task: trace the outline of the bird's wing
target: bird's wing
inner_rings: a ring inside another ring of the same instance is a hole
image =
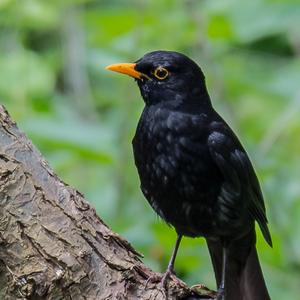
[[[259,183],[252,165],[246,153],[235,134],[227,127],[222,126],[222,129],[212,131],[208,138],[208,147],[212,158],[223,175],[224,179],[223,185],[220,191],[219,199],[223,201],[225,213],[226,216],[226,209],[230,210],[231,207],[240,208],[244,205],[251,216],[258,222],[265,239],[270,246],[272,245],[271,237],[267,225],[268,222],[266,216],[263,198]],[[242,200],[246,199],[246,201],[240,201]]]

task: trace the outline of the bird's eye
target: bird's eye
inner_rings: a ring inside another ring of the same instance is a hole
[[[167,78],[169,74],[168,70],[162,67],[159,67],[155,69],[154,74],[155,77],[160,80],[163,80]]]

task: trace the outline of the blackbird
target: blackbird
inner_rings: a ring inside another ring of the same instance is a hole
[[[163,284],[173,272],[174,262],[182,236],[195,237],[205,237],[213,265],[218,288],[217,299],[236,300],[265,300],[270,299],[264,280],[257,254],[256,247],[255,221],[257,222],[267,243],[272,246],[271,236],[267,224],[266,212],[260,185],[248,155],[235,134],[229,126],[213,108],[206,86],[203,72],[195,62],[181,53],[169,51],[155,51],[146,54],[134,63],[125,63],[109,65],[106,69],[129,75],[136,80],[145,104],[133,141],[134,158],[139,175],[143,194],[157,214],[166,222],[174,227],[177,233],[177,240],[166,272],[163,278]]]

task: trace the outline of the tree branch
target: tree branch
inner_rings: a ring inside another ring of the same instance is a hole
[[[59,179],[39,152],[11,119],[4,107],[0,105],[0,299],[157,299],[166,299],[158,284],[149,282],[146,287],[146,282],[149,277],[160,275],[154,273],[140,262],[140,256],[129,243],[108,228],[78,191],[67,185]],[[168,292],[168,299],[181,299],[193,295],[190,289],[183,283],[179,283],[172,280],[169,285]]]

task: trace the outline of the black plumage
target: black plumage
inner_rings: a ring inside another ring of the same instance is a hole
[[[267,225],[267,221],[262,193],[254,170],[245,150],[232,130],[213,108],[206,88],[204,75],[199,67],[190,59],[181,53],[166,51],[156,51],[147,54],[134,64],[120,64],[109,66],[108,69],[131,75],[135,77],[145,104],[133,141],[134,156],[141,183],[141,190],[152,207],[162,219],[174,227],[179,237],[164,280],[172,271],[177,250],[182,236],[197,237],[201,236],[206,239],[214,266],[220,298],[226,296],[226,300],[262,300],[269,299],[255,249],[255,220],[259,225],[267,244],[272,245],[271,238]]]

